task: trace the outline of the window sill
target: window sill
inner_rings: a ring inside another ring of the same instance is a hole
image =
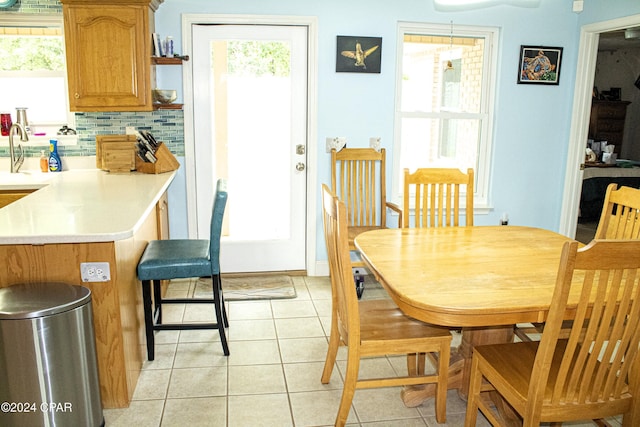
[[[78,135],[51,135],[37,136],[29,135],[29,141],[25,142],[20,141],[19,135],[14,135],[14,145],[20,144],[24,147],[48,147],[50,139],[54,139],[58,140],[58,145],[63,146],[74,146],[78,144]],[[0,147],[9,147],[9,136],[0,136]]]

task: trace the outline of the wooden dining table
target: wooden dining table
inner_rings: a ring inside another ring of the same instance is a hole
[[[519,226],[475,226],[471,227],[459,227],[384,229],[366,232],[356,237],[355,244],[367,266],[403,312],[409,316],[425,322],[463,330],[461,344],[452,351],[449,375],[449,389],[458,389],[461,397],[466,398],[468,387],[473,346],[513,341],[514,324],[545,321],[550,305],[555,285],[562,247],[570,238],[545,229]],[[432,387],[414,388],[403,390],[403,400],[407,406],[417,406],[435,393]],[[579,298],[576,292],[569,297],[569,307],[575,306]],[[572,310],[568,308],[566,318],[573,318]]]

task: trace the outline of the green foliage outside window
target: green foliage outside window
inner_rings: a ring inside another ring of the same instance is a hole
[[[0,57],[3,59],[0,62],[0,70],[5,71],[28,71],[51,70],[55,71],[64,70],[64,49],[62,37],[14,36],[0,36]]]
[[[285,76],[289,76],[290,72],[289,66],[290,62],[290,48],[286,43],[278,42],[242,41],[228,41],[228,73],[238,75],[252,75],[256,76],[269,75],[281,77]]]

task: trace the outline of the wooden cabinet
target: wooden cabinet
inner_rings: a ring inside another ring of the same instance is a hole
[[[0,193],[0,208],[4,207],[24,197],[35,190],[2,190]]]
[[[604,101],[594,100],[592,104],[589,128],[589,138],[598,141],[608,141],[609,144],[615,144],[615,152],[620,153],[623,140],[626,114],[626,110],[630,102],[626,101]]]
[[[152,53],[151,34],[154,30],[154,12],[164,0],[61,0],[63,7],[67,64],[69,99],[71,111],[152,111],[153,105],[151,91],[155,84],[154,70],[150,60]]]

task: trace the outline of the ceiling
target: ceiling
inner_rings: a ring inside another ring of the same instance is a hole
[[[620,49],[636,48],[640,48],[640,38],[625,38],[625,30],[617,30],[615,31],[601,33],[598,50],[601,51],[612,51]],[[637,27],[633,29],[637,32],[640,28]]]

